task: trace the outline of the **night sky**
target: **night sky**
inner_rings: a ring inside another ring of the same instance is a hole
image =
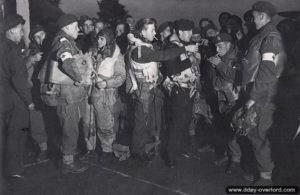
[[[217,21],[218,14],[224,11],[228,11],[232,13],[237,15],[242,16],[244,12],[251,8],[252,4],[258,0],[120,0],[119,2],[124,5],[131,15],[138,19],[142,17],[153,17],[157,19],[159,23],[170,20],[171,21],[183,17],[191,19],[198,23],[199,19],[203,17],[207,17]],[[67,13],[73,13],[77,15],[81,15],[85,14],[91,16],[96,16],[96,12],[98,11],[98,6],[95,0],[62,0],[61,8]],[[277,7],[278,11],[296,10],[300,10],[300,0],[272,0],[271,2]]]

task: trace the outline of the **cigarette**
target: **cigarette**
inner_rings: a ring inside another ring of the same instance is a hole
[[[154,38],[155,40],[159,40],[158,39],[155,35]]]

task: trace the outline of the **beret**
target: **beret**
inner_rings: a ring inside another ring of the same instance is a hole
[[[14,15],[9,15],[5,18],[4,23],[4,31],[10,30],[11,29],[15,27],[20,24],[23,24],[21,25],[25,24],[25,21],[22,16],[17,14],[12,14]]]
[[[252,10],[255,11],[262,12],[267,14],[272,17],[277,14],[277,12],[275,7],[272,3],[265,1],[259,1],[254,4],[253,3]]]
[[[180,20],[176,20],[174,23],[174,26],[176,30],[186,31],[191,30],[194,28],[194,22],[190,20],[186,19],[178,19]]]
[[[77,22],[77,20],[78,20],[76,16],[71,14],[64,14],[62,15],[58,18],[57,23],[58,28],[61,28],[66,26],[75,22]]]
[[[229,34],[225,33],[220,33],[220,34],[213,38],[214,45],[215,44],[217,44],[221,42],[231,42],[232,40],[232,38]]]

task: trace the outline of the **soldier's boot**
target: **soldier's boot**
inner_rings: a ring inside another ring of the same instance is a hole
[[[69,164],[63,163],[62,164],[61,170],[62,174],[75,173],[75,174],[77,173],[81,173],[87,170],[88,168],[88,167],[83,165],[79,162],[77,161],[75,161]]]

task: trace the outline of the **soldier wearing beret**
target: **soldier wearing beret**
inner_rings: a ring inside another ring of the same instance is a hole
[[[165,70],[165,76],[164,86],[169,93],[166,99],[168,110],[167,123],[168,134],[165,160],[167,165],[173,169],[176,164],[176,159],[184,147],[185,141],[189,136],[193,137],[195,132],[188,132],[188,127],[190,123],[192,115],[193,96],[196,92],[197,82],[200,78],[199,64],[201,57],[197,51],[192,53],[188,52],[184,53],[163,63]],[[194,24],[192,21],[185,19],[180,19],[174,22],[175,32],[170,38],[166,48],[178,48],[190,44]]]
[[[43,27],[39,25],[35,25],[31,30],[29,34],[29,38],[31,42],[30,41],[29,47],[25,53],[27,59],[26,62],[26,66],[28,74],[28,81],[31,86],[31,92],[33,100],[36,110],[30,112],[30,131],[32,138],[36,141],[39,146],[39,151],[36,156],[36,161],[43,161],[47,159],[47,137],[45,124],[43,118],[45,118],[44,113],[45,115],[45,107],[41,99],[40,92],[40,83],[37,77],[38,73],[41,68],[41,66],[45,59],[43,53],[48,51],[47,49],[50,44],[46,40],[46,33]]]
[[[73,57],[81,51],[76,47],[75,39],[77,38],[79,29],[78,26],[77,17],[70,14],[63,14],[57,21],[58,28],[60,29],[52,44],[52,48],[49,54],[42,70],[40,73],[39,77],[42,83],[48,83],[47,85],[43,85],[41,89],[41,93],[45,94],[49,101],[47,105],[56,106],[57,113],[62,130],[62,144],[61,148],[63,156],[62,159],[62,173],[80,173],[88,169],[78,161],[73,158],[76,151],[79,132],[80,121],[82,123],[82,127],[88,129],[87,124],[84,119],[87,101],[87,89],[82,83],[83,77],[75,69],[76,59]]]
[[[240,78],[239,64],[241,59],[241,54],[240,54],[237,46],[230,35],[226,33],[221,33],[213,39],[213,41],[216,47],[217,55],[209,58],[208,60],[214,69],[213,86],[217,93],[218,101],[219,115],[220,123],[218,123],[219,127],[218,136],[216,152],[218,157],[214,164],[221,164],[225,156],[226,160],[227,158],[224,154],[228,144],[231,159],[230,160],[227,168],[225,173],[231,173],[233,168],[240,162],[241,152],[239,146],[236,141],[236,137],[233,137],[231,132],[232,132],[230,125],[231,121],[233,115],[236,110],[239,96],[239,92],[238,88],[240,84],[239,78]]]
[[[276,12],[276,8],[270,2],[264,1],[260,1],[253,4],[252,8],[256,29],[260,31],[258,33],[250,42],[249,47],[244,60],[243,61],[243,72],[242,79],[243,85],[247,85],[250,92],[250,96],[246,106],[248,108],[255,106],[258,117],[258,123],[257,128],[252,131],[247,135],[252,144],[257,163],[257,167],[260,173],[259,178],[256,182],[256,184],[272,184],[272,171],[274,167],[274,164],[271,157],[271,150],[270,143],[267,136],[270,128],[273,122],[273,115],[275,108],[273,99],[276,94],[278,79],[279,78],[285,62],[285,53],[281,36],[274,25],[272,23],[272,19]]]
[[[22,56],[22,53],[19,44],[24,34],[22,28],[25,21],[20,15],[9,15],[4,22],[4,26],[5,38],[2,37],[0,42],[1,46],[1,56],[0,54],[1,62],[0,70],[1,88],[0,86],[1,100],[0,110],[1,116],[1,129],[3,128],[8,131],[6,133],[5,171],[7,175],[19,178],[22,178],[23,166],[23,153],[25,146],[26,134],[25,129],[29,127],[29,110],[35,110],[30,91],[30,87],[27,83],[27,79],[28,77],[25,64],[25,60]]]

